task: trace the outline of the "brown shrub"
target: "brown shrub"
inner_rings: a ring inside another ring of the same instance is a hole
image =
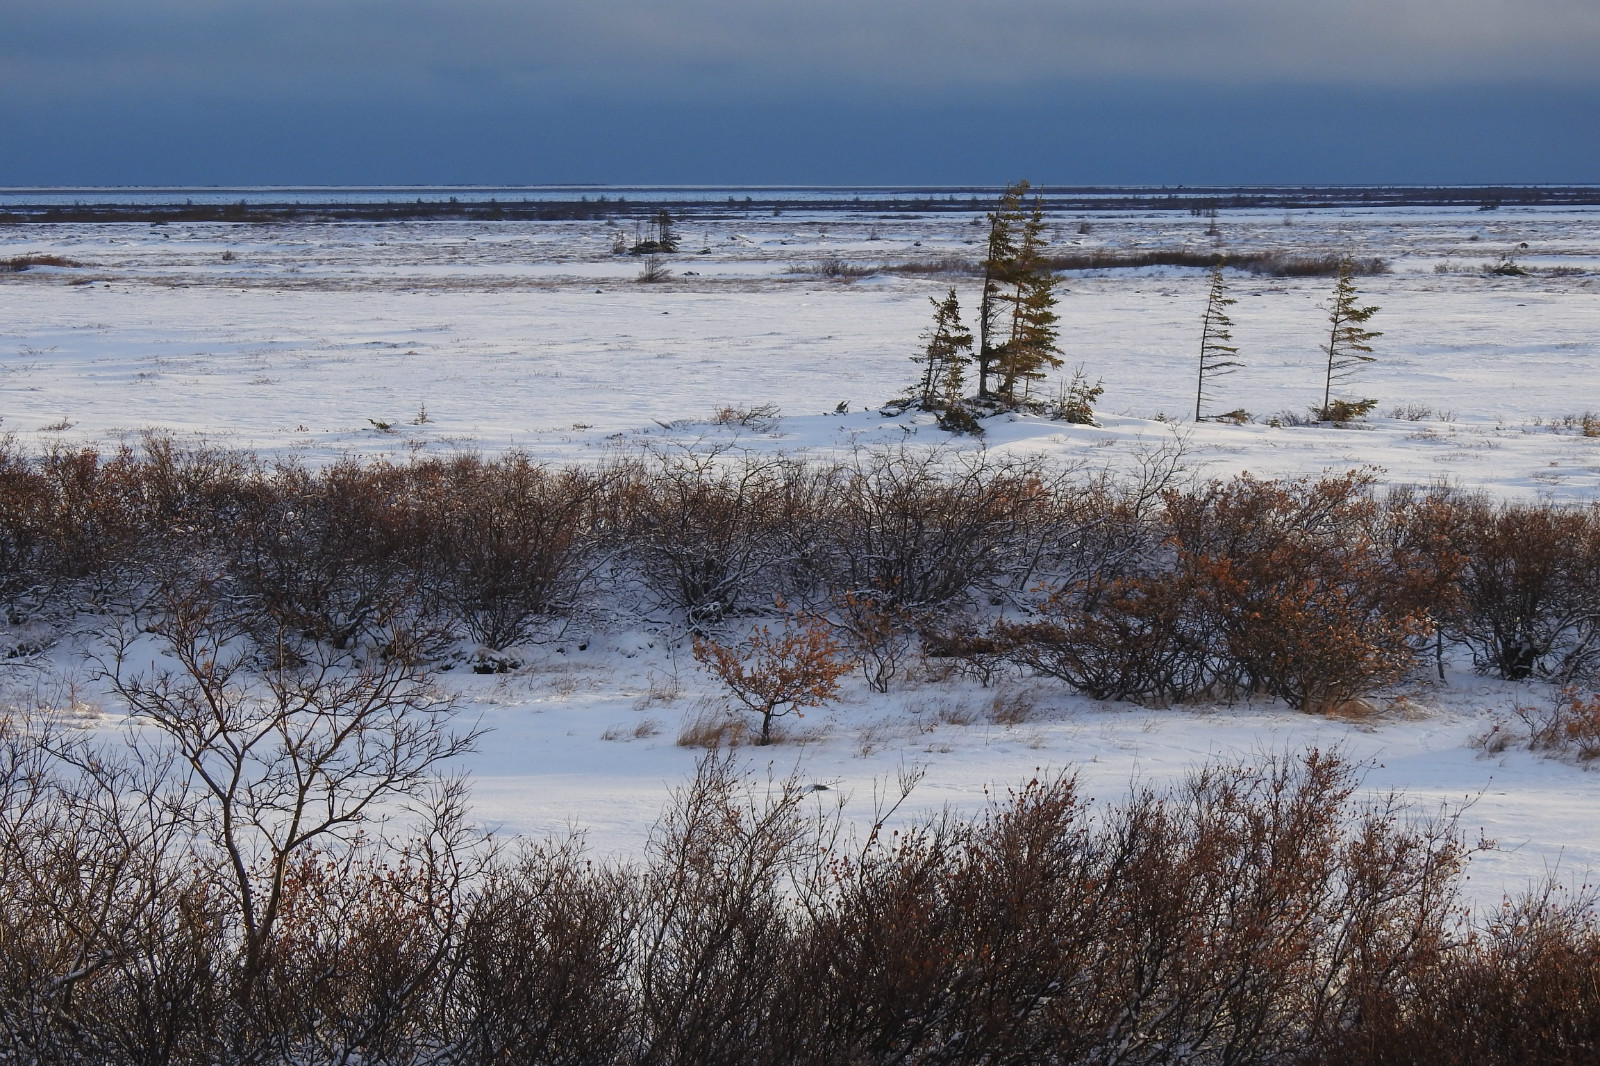
[[[411,472],[420,482],[418,507],[427,538],[423,566],[435,581],[443,608],[478,643],[498,651],[532,638],[539,623],[570,618],[597,566],[590,522],[601,490],[595,475],[576,469],[553,470],[533,463],[527,456],[513,453],[490,462],[466,456],[441,466],[427,464]]]
[[[839,659],[841,649],[824,619],[801,612],[790,617],[783,631],[775,637],[765,625],[756,628],[746,640],[730,646],[702,637],[694,638],[694,657],[724,685],[733,701],[761,717],[760,745],[770,743],[773,720],[792,714],[803,718],[803,708],[816,707],[836,699],[838,680],[850,667]]]
[[[803,508],[796,513],[791,485],[795,472],[790,465],[752,459],[724,463],[677,455],[659,455],[620,471],[608,496],[610,527],[617,544],[659,606],[682,612],[691,630],[701,633],[753,603],[766,602],[783,590],[780,571],[787,541],[808,521]]]
[[[1600,659],[1600,509],[1520,504],[1496,504],[1478,498],[1457,502],[1452,530],[1455,546],[1463,558],[1459,612],[1452,620],[1451,635],[1468,646],[1479,669],[1515,681],[1536,676],[1567,682],[1593,668]]]

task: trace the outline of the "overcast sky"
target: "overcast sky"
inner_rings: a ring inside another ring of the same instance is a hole
[[[711,182],[950,183],[999,181],[1025,173],[1036,182],[1461,181],[1600,181],[1600,0],[705,0],[0,0],[0,184],[516,182]]]

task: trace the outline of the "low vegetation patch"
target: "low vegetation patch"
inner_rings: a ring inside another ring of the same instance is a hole
[[[142,451],[0,447],[0,594],[19,655],[108,618],[133,618],[154,593],[192,583],[200,571],[234,627],[273,648],[286,639],[341,653],[405,633],[405,652],[450,667],[467,641],[477,662],[508,662],[503,650],[617,622],[676,625],[718,647],[735,648],[762,624],[785,621],[778,600],[825,628],[838,643],[829,653],[885,692],[921,657],[988,683],[1014,670],[1040,671],[1096,698],[1162,703],[1269,696],[1317,713],[1380,690],[1459,648],[1481,672],[1512,680],[1580,681],[1600,666],[1600,508],[1501,502],[1445,489],[1381,493],[1367,474],[1290,481],[1232,480],[1186,485],[1175,462],[1153,462],[1141,477],[1121,482],[1036,460],[870,448],[835,463],[689,452],[625,454],[591,467],[546,467],[525,457],[342,461],[320,469],[150,439]],[[729,411],[728,422],[753,425],[769,411]]]
[[[0,272],[20,273],[35,267],[76,268],[84,266],[81,262],[62,256],[50,254],[30,254],[0,260]]]

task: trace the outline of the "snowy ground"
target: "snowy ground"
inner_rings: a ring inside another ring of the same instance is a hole
[[[0,426],[30,444],[127,441],[149,428],[318,461],[343,453],[521,449],[551,460],[584,460],[649,441],[729,440],[766,451],[831,453],[859,441],[946,442],[945,434],[917,419],[886,420],[871,410],[904,388],[932,297],[954,283],[970,308],[977,285],[961,274],[827,279],[815,269],[826,260],[899,264],[977,257],[984,229],[972,216],[872,217],[790,214],[689,224],[669,282],[638,284],[639,260],[610,254],[616,231],[601,222],[505,224],[61,226],[0,228],[0,258],[52,253],[86,265],[0,275]],[[1381,417],[1349,430],[1181,423],[1193,410],[1192,366],[1205,287],[1200,270],[1097,271],[1066,277],[1060,307],[1067,360],[1105,381],[1101,429],[1022,418],[991,426],[985,447],[1118,467],[1178,433],[1197,472],[1283,475],[1374,465],[1391,481],[1455,483],[1523,497],[1600,501],[1600,437],[1584,437],[1575,416],[1600,410],[1600,209],[1371,212],[1223,213],[1221,248],[1385,256],[1394,272],[1361,279],[1362,293],[1379,306],[1377,361],[1352,391],[1379,399]],[[1600,869],[1600,774],[1512,750],[1489,758],[1471,744],[1492,713],[1545,694],[1456,672],[1361,721],[1314,719],[1273,705],[1159,712],[1087,703],[1048,683],[1011,681],[1035,706],[1021,725],[989,722],[991,692],[921,679],[880,698],[857,688],[836,708],[794,724],[795,741],[751,756],[855,795],[852,809],[867,814],[873,785],[907,764],[927,767],[918,802],[966,807],[1045,768],[1074,768],[1102,798],[1177,775],[1207,758],[1320,745],[1370,763],[1369,786],[1402,789],[1424,808],[1471,800],[1464,824],[1502,846],[1474,864],[1474,889],[1484,900],[1553,869],[1574,880]],[[636,850],[670,788],[691,770],[695,754],[673,740],[711,690],[667,633],[643,633],[530,652],[530,665],[510,676],[444,678],[494,731],[473,763],[480,813],[510,831],[541,834],[581,825],[607,854]],[[1235,276],[1234,335],[1247,368],[1219,383],[1217,410],[1241,406],[1262,418],[1320,400],[1318,350],[1330,280]],[[1056,246],[1215,248],[1203,218],[1154,213],[1056,218]],[[769,432],[727,428],[706,421],[717,408],[771,403],[785,415]],[[1531,274],[1502,278],[1479,269],[1511,254]]]

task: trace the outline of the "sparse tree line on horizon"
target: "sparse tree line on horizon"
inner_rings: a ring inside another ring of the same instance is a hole
[[[1051,405],[1033,397],[1033,385],[1062,364],[1055,290],[1057,262],[1045,254],[1047,240],[1042,198],[1025,204],[1030,184],[1025,180],[1006,188],[988,218],[989,231],[982,273],[976,336],[962,321],[958,293],[952,286],[943,299],[932,298],[934,320],[923,336],[924,350],[910,358],[923,368],[917,380],[890,410],[911,406],[937,413],[941,427],[957,433],[982,433],[977,418],[995,411],[1027,407],[1069,422],[1093,424],[1092,405],[1103,392],[1102,381],[1091,386],[1081,367]],[[1365,327],[1380,308],[1360,303],[1354,279],[1358,267],[1351,256],[1337,258],[1337,278],[1330,305],[1321,402],[1311,407],[1315,420],[1341,424],[1371,412],[1377,401],[1335,397],[1335,386],[1351,382],[1362,366],[1373,361],[1371,342],[1382,334]],[[1202,318],[1196,382],[1195,421],[1202,421],[1216,380],[1245,366],[1232,342],[1232,322],[1226,310],[1237,301],[1227,294],[1222,256],[1210,268],[1208,295]],[[1249,417],[1240,409],[1212,417],[1240,421]],[[976,372],[976,394],[966,395],[969,370]]]

